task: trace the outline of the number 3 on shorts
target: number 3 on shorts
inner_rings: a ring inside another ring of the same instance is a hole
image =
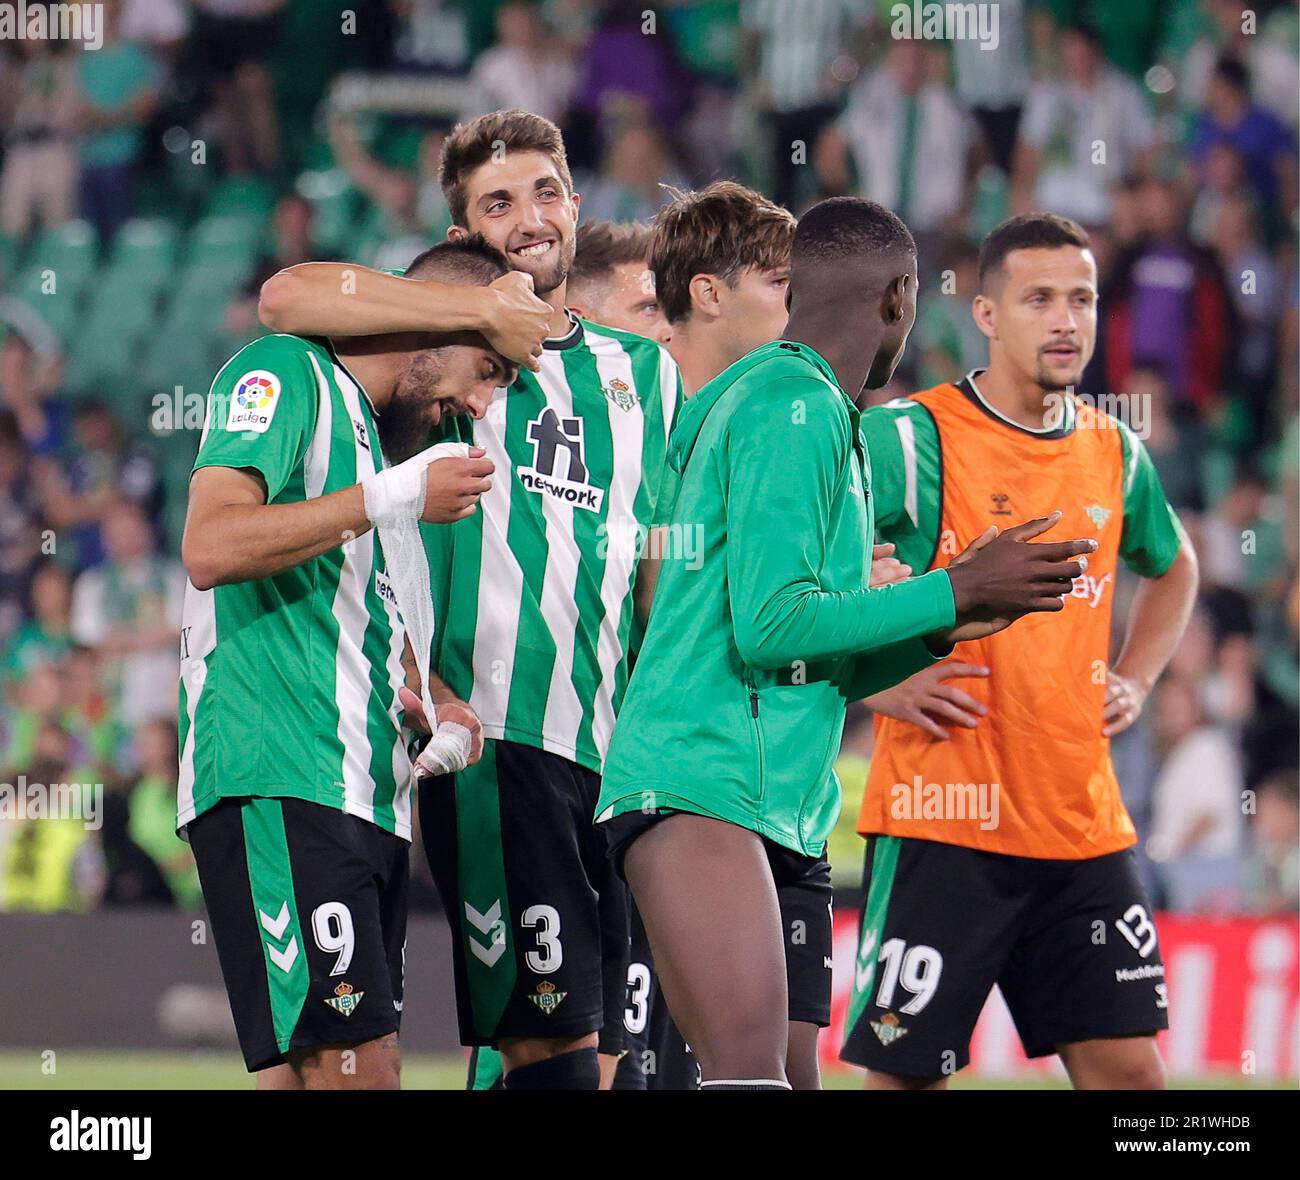
[[[527,929],[534,929],[538,950],[528,952],[525,957],[528,968],[536,974],[549,974],[559,970],[563,961],[563,952],[560,940],[560,918],[557,910],[549,905],[540,904],[527,907],[521,918],[521,926]]]

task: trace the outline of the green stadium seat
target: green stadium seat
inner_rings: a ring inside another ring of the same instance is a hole
[[[263,220],[268,217],[275,203],[274,193],[269,183],[254,177],[230,177],[219,182],[209,196],[207,211],[209,215],[236,214],[250,215],[256,219]]]
[[[120,277],[150,289],[157,289],[174,269],[180,235],[176,225],[167,219],[151,218],[129,220],[120,230],[114,242],[108,261],[108,274]]]
[[[306,172],[298,178],[297,191],[312,204],[314,216],[313,235],[321,253],[339,256],[345,252],[352,235],[360,199],[359,194],[341,169],[332,168],[326,170]]]

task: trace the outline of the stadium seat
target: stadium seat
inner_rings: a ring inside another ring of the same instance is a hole
[[[340,255],[346,252],[356,219],[359,195],[341,169],[331,169],[305,172],[298,178],[297,191],[312,204],[314,218],[313,235],[322,254]]]
[[[154,291],[164,282],[174,265],[180,236],[176,225],[166,218],[132,219],[124,225],[116,237],[108,260],[107,271],[102,277],[117,276]]]
[[[210,195],[207,207],[209,215],[231,214],[249,216],[257,220],[263,220],[270,214],[275,202],[274,194],[270,186],[263,180],[253,177],[229,177],[219,182]]]

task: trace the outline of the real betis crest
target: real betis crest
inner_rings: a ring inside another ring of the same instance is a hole
[[[1084,508],[1084,512],[1099,530],[1104,528],[1111,514],[1111,510],[1098,504],[1093,504]]]
[[[906,1034],[908,1030],[902,1026],[897,1016],[891,1012],[887,1012],[879,1021],[871,1021],[870,1025],[883,1046],[888,1046]]]
[[[537,986],[535,993],[528,997],[544,1014],[549,1016],[555,1011],[567,996],[567,992],[559,992],[551,981],[544,981]]]
[[[604,395],[623,411],[630,411],[639,403],[639,396],[636,391],[620,379],[614,378],[603,389]]]
[[[332,1008],[343,1016],[348,1018],[356,1010],[364,996],[364,992],[354,992],[352,985],[344,981],[339,984],[334,990],[334,995],[325,997],[324,1001]]]

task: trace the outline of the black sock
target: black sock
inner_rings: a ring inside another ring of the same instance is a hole
[[[600,1082],[600,1068],[596,1047],[572,1051],[509,1070],[505,1075],[505,1090],[597,1090]]]
[[[764,1079],[728,1079],[719,1081],[705,1081],[700,1085],[700,1090],[725,1091],[779,1091],[792,1090],[788,1082]]]

